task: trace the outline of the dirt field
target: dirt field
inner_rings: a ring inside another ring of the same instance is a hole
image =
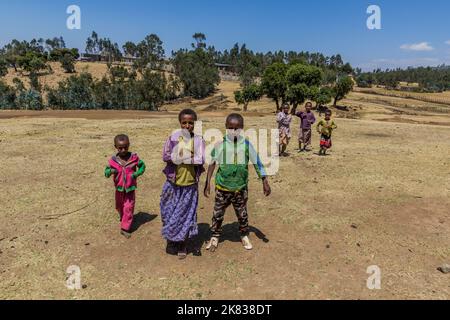
[[[159,198],[164,179],[161,155],[162,144],[173,129],[177,129],[176,110],[189,105],[198,109],[205,128],[222,128],[225,114],[237,108],[230,96],[237,84],[223,82],[218,93],[208,101],[192,101],[182,105],[166,106],[167,112],[156,113],[134,112],[0,112],[0,144],[8,160],[0,174],[3,189],[0,195],[2,225],[0,229],[0,299],[282,299],[450,299],[449,275],[441,274],[436,268],[450,261],[450,119],[447,113],[415,112],[400,113],[384,102],[359,102],[359,93],[352,93],[344,103],[350,107],[349,116],[339,110],[333,150],[328,157],[317,157],[318,136],[314,134],[314,153],[297,154],[295,142],[288,148],[292,156],[281,159],[280,172],[270,179],[273,195],[266,199],[253,171],[251,175],[249,211],[255,250],[246,253],[240,244],[234,214],[230,209],[227,213],[224,239],[215,255],[208,252],[202,246],[207,237],[214,200],[201,197],[198,216],[201,234],[191,245],[193,253],[183,262],[165,254],[165,244],[160,235]],[[132,239],[126,240],[119,235],[118,217],[114,210],[112,181],[103,178],[103,170],[109,156],[113,153],[112,137],[121,131],[129,134],[135,151],[146,161],[148,170],[139,183],[135,229]],[[247,128],[275,128],[272,102],[264,100],[250,106],[250,111],[246,116]],[[72,265],[80,265],[83,290],[71,291],[65,287],[66,269]],[[382,273],[382,290],[367,290],[367,267],[378,265]],[[297,135],[298,120],[292,134]]]

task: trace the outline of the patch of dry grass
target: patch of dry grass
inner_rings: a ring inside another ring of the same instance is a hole
[[[435,268],[445,262],[449,241],[450,147],[448,127],[360,120],[339,119],[333,149],[328,157],[317,157],[318,136],[314,134],[314,153],[296,154],[294,140],[290,147],[291,157],[282,159],[279,173],[270,179],[273,191],[271,198],[263,198],[262,187],[251,171],[249,208],[251,225],[266,235],[266,242],[251,234],[256,250],[247,253],[240,247],[233,211],[227,212],[225,240],[214,256],[203,250],[201,258],[190,255],[183,263],[164,253],[164,243],[160,236],[161,224],[159,217],[141,226],[129,241],[120,237],[117,216],[114,210],[112,181],[103,178],[103,169],[109,156],[113,153],[112,138],[117,132],[130,134],[133,149],[147,162],[148,171],[139,182],[136,212],[159,215],[159,197],[164,179],[160,154],[164,139],[178,126],[175,114],[146,117],[146,113],[117,113],[115,117],[102,120],[54,118],[1,119],[0,142],[8,160],[8,169],[0,172],[0,181],[5,187],[0,195],[2,225],[0,231],[0,298],[130,299],[217,299],[386,298],[420,298],[443,299],[450,295],[445,276],[439,274]],[[199,206],[200,244],[207,236],[214,200],[201,197]],[[71,292],[65,287],[66,267],[79,264],[86,289]],[[382,291],[373,292],[366,289],[366,267],[379,264],[383,273]],[[246,116],[247,127],[276,128],[274,116]],[[200,112],[206,128],[223,128],[224,113]],[[51,221],[45,217],[74,212]],[[292,135],[297,135],[297,121]],[[235,88],[221,88],[230,91]]]

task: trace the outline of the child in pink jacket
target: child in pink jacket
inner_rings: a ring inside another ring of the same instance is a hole
[[[144,162],[140,160],[137,154],[129,152],[130,142],[128,136],[124,135],[119,135],[115,137],[114,142],[115,148],[117,149],[118,153],[109,160],[108,165],[105,170],[105,177],[109,179],[112,175],[116,191],[115,196],[116,208],[120,215],[121,227],[121,233],[124,237],[129,238],[131,237],[131,228],[133,220],[135,203],[135,191],[137,188],[137,178],[144,174],[146,166]]]

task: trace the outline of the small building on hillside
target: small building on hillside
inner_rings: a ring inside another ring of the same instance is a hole
[[[100,54],[82,53],[80,55],[79,61],[90,62],[97,62],[106,61],[108,60],[107,56],[103,56]]]
[[[233,70],[234,68],[235,67],[229,64],[217,63],[215,63],[215,66],[218,68],[219,72],[227,73],[231,73]]]

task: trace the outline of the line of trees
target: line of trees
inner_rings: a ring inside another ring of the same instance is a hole
[[[213,93],[220,79],[213,57],[206,46],[206,37],[202,34],[194,34],[195,42],[190,49],[185,49],[174,52],[171,60],[176,74],[170,74],[161,67],[165,64],[163,42],[154,34],[149,35],[142,41],[136,44],[128,42],[124,45],[124,51],[136,58],[132,67],[115,66],[111,63],[120,58],[118,46],[109,39],[100,37],[94,31],[86,43],[86,51],[91,54],[107,55],[108,59],[108,74],[100,80],[95,80],[91,74],[84,72],[59,82],[56,88],[42,87],[39,81],[40,71],[46,69],[51,72],[49,61],[59,61],[68,72],[75,73],[74,59],[79,57],[78,50],[66,49],[62,38],[57,42],[48,50],[43,46],[36,45],[46,41],[19,42],[15,40],[0,51],[0,78],[8,74],[8,67],[14,67],[17,73],[29,72],[30,82],[29,90],[19,78],[15,78],[13,87],[0,80],[0,109],[26,109],[39,110],[46,107],[54,109],[122,109],[159,110],[163,103],[185,96],[189,96],[201,99]],[[8,58],[15,56],[13,60]]]
[[[32,88],[26,89],[22,81],[18,78],[14,78],[14,86],[9,86],[0,80],[0,109],[14,109],[41,110],[45,108],[68,110],[83,109],[124,109],[147,110],[158,110],[163,103],[178,97],[179,87],[175,78],[171,76],[167,77],[162,73],[146,69],[140,76],[134,71],[122,66],[112,66],[101,80],[95,80],[90,73],[82,72],[59,82],[55,88],[46,87],[41,91]],[[48,96],[44,104],[43,92]]]
[[[235,92],[235,99],[238,104],[242,104],[245,112],[250,102],[259,100],[265,94],[275,102],[276,110],[279,111],[282,104],[289,103],[292,107],[292,112],[295,112],[298,106],[308,100],[315,102],[317,107],[325,105],[333,101],[334,106],[348,94],[353,88],[354,82],[351,76],[342,70],[335,70],[332,77],[327,76],[332,71],[327,67],[320,67],[313,65],[306,64],[302,61],[294,61],[289,63],[281,62],[276,62],[268,66],[264,71],[259,85],[253,81],[249,84],[241,83],[242,89]]]
[[[52,72],[49,62],[58,60],[67,73],[76,73],[75,60],[80,57],[78,49],[68,49],[62,37],[44,40],[21,41],[15,40],[0,49],[0,109],[22,108],[27,109],[41,109],[47,107],[57,109],[91,109],[95,108],[118,109],[158,110],[164,102],[186,96],[202,99],[212,94],[221,80],[216,63],[229,64],[231,72],[235,72],[239,77],[243,89],[235,93],[236,101],[247,109],[249,102],[260,99],[264,94],[273,99],[278,109],[281,103],[289,102],[295,107],[307,99],[313,100],[319,105],[328,104],[333,98],[335,104],[349,92],[353,84],[348,75],[352,73],[352,68],[348,63],[344,63],[340,55],[328,57],[318,53],[298,52],[255,53],[244,46],[236,44],[232,49],[221,52],[206,44],[206,36],[201,33],[194,34],[191,48],[173,51],[170,59],[166,59],[163,43],[157,35],[151,33],[138,43],[127,41],[120,50],[119,45],[108,38],[100,36],[94,31],[86,42],[86,53],[107,58],[108,73],[102,80],[96,80],[88,73],[75,74],[60,82],[56,88],[42,87],[38,77]],[[13,68],[19,74],[28,76],[30,85],[26,86],[19,78],[14,79],[13,84],[9,86],[1,80],[8,73],[8,68]],[[120,61],[123,56],[134,58],[132,66],[114,66],[113,62]],[[173,65],[174,75],[165,71],[168,64]]]
[[[419,86],[415,88],[413,87],[407,89],[420,92],[441,92],[446,90],[450,90],[450,66],[442,65],[437,67],[424,67],[401,69],[388,69],[384,71],[378,69],[371,72],[361,72],[361,70],[357,70],[356,77],[356,81],[359,87],[368,88],[377,85],[385,86],[390,89],[398,89],[400,86],[400,82],[417,83]]]

